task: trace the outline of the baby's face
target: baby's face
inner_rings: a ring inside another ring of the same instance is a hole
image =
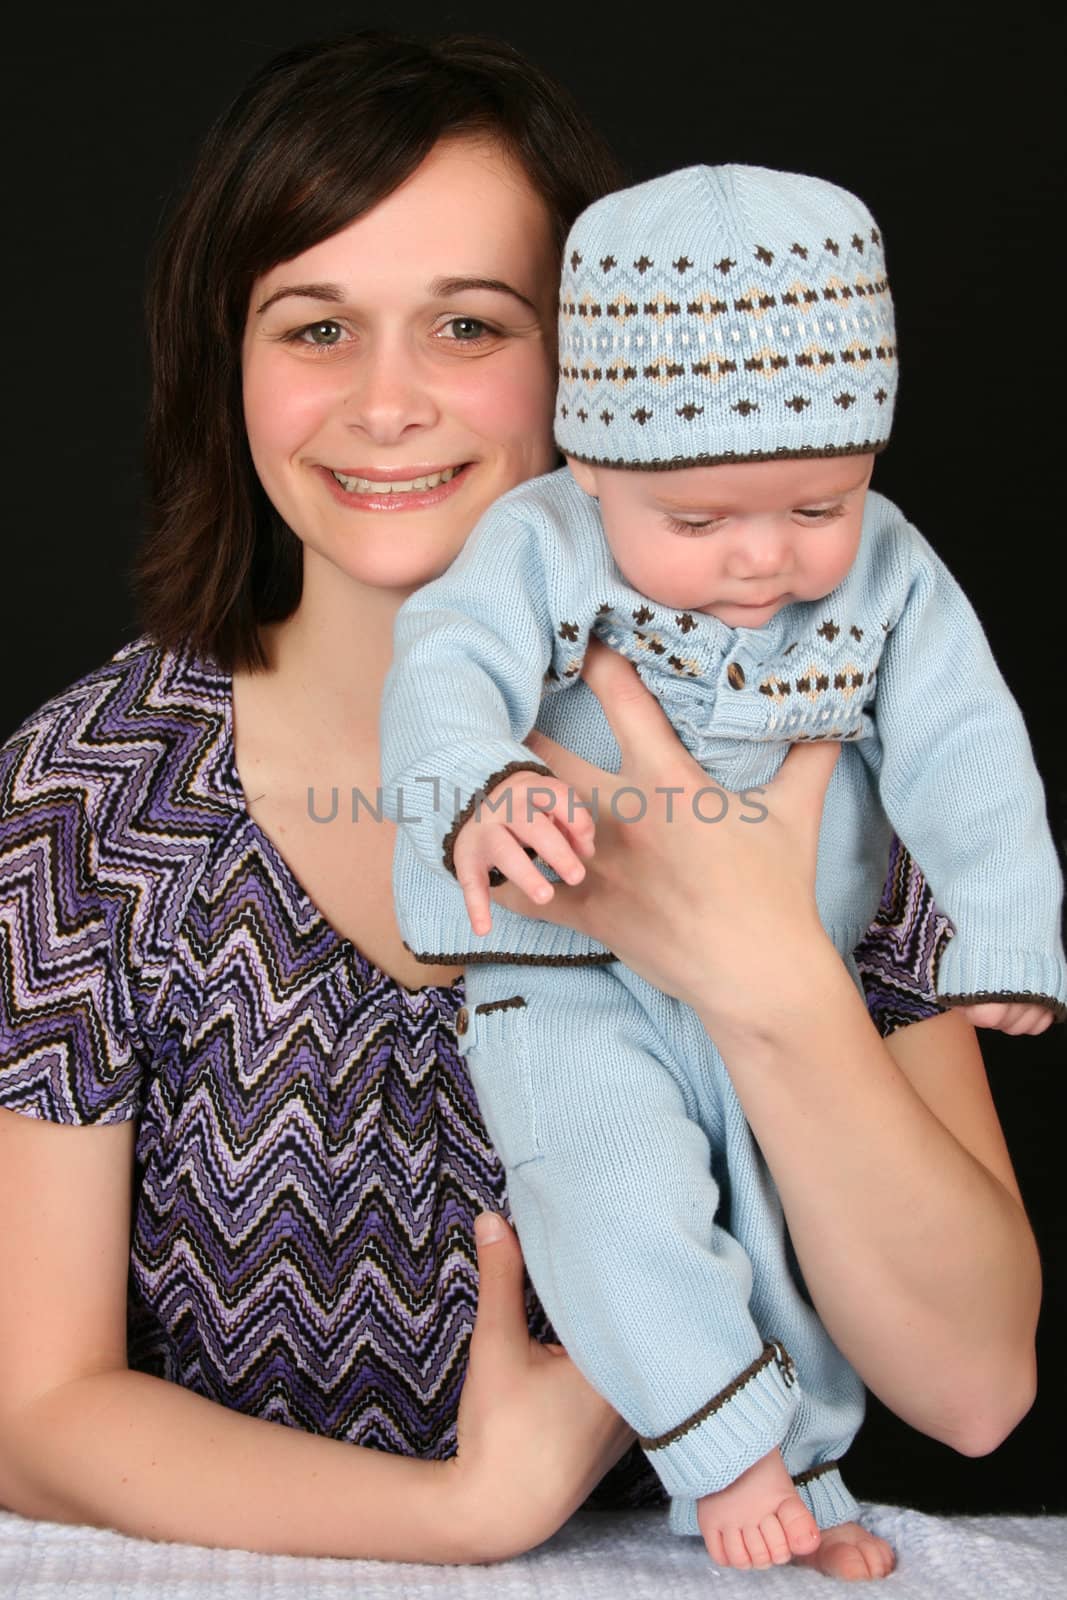
[[[660,471],[605,468],[569,461],[570,470],[582,488],[598,498],[606,537],[620,573],[634,589],[662,606],[712,614],[730,627],[760,628],[790,602],[821,599],[842,581],[856,557],[873,456],[869,455],[743,463]]]

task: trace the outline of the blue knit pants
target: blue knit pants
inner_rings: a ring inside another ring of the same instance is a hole
[[[634,1428],[671,1497],[671,1525],[675,1532],[696,1534],[695,1499],[725,1487],[776,1445],[820,1527],[856,1518],[859,1512],[834,1463],[847,1450],[863,1418],[863,1384],[832,1342],[806,1297],[772,1177],[747,1124],[724,1065],[693,1010],[655,990],[621,964],[557,967],[489,963],[468,968],[459,1037],[490,1135],[505,1166],[512,1211],[531,1278],[564,1347],[590,1381]]]

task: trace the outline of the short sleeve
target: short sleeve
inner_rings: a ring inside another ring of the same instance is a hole
[[[954,931],[950,920],[938,909],[921,871],[899,840],[894,840],[881,901],[875,920],[854,953],[863,983],[869,1012],[884,1037],[903,1026],[936,1015],[945,1009],[936,998],[935,986],[939,960]]]
[[[141,1100],[141,1068],[135,1048],[128,991],[114,960],[130,890],[119,882],[102,883],[98,870],[98,850],[91,819],[94,790],[92,772],[63,761],[55,752],[62,743],[62,713],[47,707],[0,750],[0,1106],[42,1119],[68,1124],[119,1123],[138,1114]]]

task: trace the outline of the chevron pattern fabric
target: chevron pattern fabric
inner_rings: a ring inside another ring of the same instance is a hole
[[[441,1459],[454,1453],[456,1411],[477,1294],[472,1222],[479,1208],[506,1209],[503,1175],[482,1124],[453,1029],[463,984],[409,991],[378,970],[327,924],[247,811],[233,755],[231,679],[212,664],[140,639],[42,708],[0,750],[0,1105],[63,1124],[137,1122],[129,1307],[129,1362],[248,1414],[391,1452]],[[865,957],[888,1026],[931,1012],[929,967],[940,933],[920,879],[901,855]],[[635,1452],[612,1478],[614,1503],[650,1503],[659,1487]],[[530,1331],[551,1337],[542,1310],[530,1299]]]

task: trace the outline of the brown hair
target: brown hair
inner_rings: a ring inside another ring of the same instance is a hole
[[[577,212],[622,181],[610,150],[562,88],[509,45],[491,39],[459,35],[432,44],[388,33],[364,32],[291,49],[262,68],[209,132],[189,184],[156,248],[148,289],[148,329],[153,381],[147,428],[148,532],[134,572],[142,624],[160,643],[211,655],[227,670],[265,665],[258,625],[291,615],[301,597],[301,545],[272,506],[255,474],[243,424],[240,353],[249,297],[257,277],[339,231],[410,177],[442,135],[489,132],[518,160],[548,210],[560,249]]]

